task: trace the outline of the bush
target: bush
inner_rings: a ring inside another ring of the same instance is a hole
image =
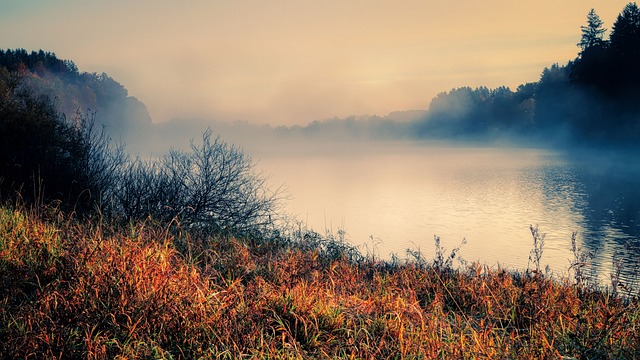
[[[237,148],[224,142],[219,138],[211,139],[211,129],[203,134],[202,145],[191,144],[191,152],[172,150],[157,161],[144,161],[137,159],[127,165],[114,190],[114,211],[123,215],[129,220],[139,220],[150,216],[159,221],[169,221],[179,219],[183,225],[211,228],[220,231],[231,231],[244,233],[265,228],[272,225],[280,194],[269,190],[265,185],[265,178],[255,171],[252,161]]]

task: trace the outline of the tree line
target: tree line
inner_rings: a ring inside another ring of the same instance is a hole
[[[514,90],[504,86],[492,89],[483,86],[475,88],[461,87],[437,94],[431,101],[425,114],[412,121],[396,121],[390,117],[367,116],[315,121],[305,126],[279,127],[271,130],[274,136],[316,138],[321,140],[388,139],[487,141],[506,141],[519,144],[549,147],[609,147],[637,149],[640,131],[640,10],[635,2],[626,5],[616,19],[609,34],[595,9],[588,11],[586,24],[582,25],[577,57],[563,65],[553,64],[543,69],[538,81],[520,85]]]
[[[555,64],[544,69],[538,82],[521,85],[514,91],[504,86],[496,89],[463,87],[439,94],[431,102],[427,116],[414,124],[414,133],[420,138],[490,139],[508,136],[522,138],[553,146],[563,142],[574,144],[617,146],[636,146],[640,128],[640,11],[635,2],[627,4],[614,22],[609,38],[605,38],[607,30],[594,8],[587,15],[587,24],[581,27],[582,35],[577,45],[580,49],[578,56],[564,65]]]

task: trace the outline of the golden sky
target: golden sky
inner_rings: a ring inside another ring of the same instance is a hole
[[[108,73],[146,104],[155,123],[178,117],[201,117],[275,124],[302,124],[327,118],[366,114],[385,115],[392,111],[428,108],[430,100],[439,92],[462,86],[515,86],[537,80],[543,68],[554,63],[565,63],[577,55],[577,44],[589,9],[595,8],[609,30],[627,1],[556,0],[526,1],[516,0],[472,1],[415,0],[401,1],[298,0],[142,1],[3,0],[0,4],[0,48],[21,48],[55,52],[60,58],[73,60],[81,71]]]

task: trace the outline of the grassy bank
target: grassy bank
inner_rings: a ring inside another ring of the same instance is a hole
[[[310,233],[287,238],[245,239],[180,229],[179,223],[157,224],[150,221],[122,226],[106,225],[98,221],[80,221],[53,211],[35,212],[3,206],[0,210],[0,340],[0,358],[184,358],[439,358],[640,358],[640,309],[637,299],[624,299],[539,275],[492,270],[477,264],[459,271],[422,261],[388,263],[360,257],[348,247]]]

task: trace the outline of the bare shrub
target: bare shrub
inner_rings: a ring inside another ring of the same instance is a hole
[[[162,221],[178,218],[183,225],[198,227],[211,227],[221,231],[248,232],[274,225],[280,192],[270,190],[266,185],[266,178],[257,173],[251,159],[235,146],[227,144],[219,138],[212,139],[210,129],[203,134],[201,145],[192,142],[190,151],[171,150],[168,154],[156,161],[143,161],[138,159],[130,163],[124,172],[114,193],[118,210],[127,218],[133,220],[150,216]]]

